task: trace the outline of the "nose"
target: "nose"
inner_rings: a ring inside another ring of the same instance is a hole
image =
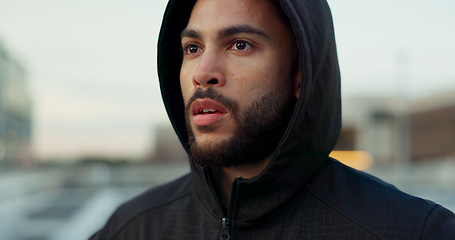
[[[200,61],[195,72],[193,76],[193,86],[197,88],[197,87],[201,87],[205,88],[210,87],[221,87],[225,85],[226,81],[224,70],[224,65],[222,60],[222,56],[217,56],[217,54],[206,51],[200,57]]]

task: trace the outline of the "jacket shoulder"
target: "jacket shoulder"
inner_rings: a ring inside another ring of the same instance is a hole
[[[441,206],[436,206],[428,217],[424,228],[422,232],[421,239],[439,239],[437,240],[444,239],[449,240],[454,238],[455,234],[455,216],[452,212],[445,208]]]
[[[150,189],[119,206],[102,229],[96,233],[90,238],[91,240],[100,239],[111,239],[125,227],[137,218],[147,212],[161,208],[165,208],[182,199],[191,195],[191,184],[190,175],[186,174],[178,179],[166,184]]]
[[[325,205],[344,217],[348,221],[352,222],[370,233],[380,239],[395,239],[399,238],[408,239],[427,239],[424,235],[429,234],[438,229],[444,232],[442,236],[445,234],[455,234],[455,215],[448,210],[430,201],[415,197],[401,191],[394,186],[366,173],[358,171],[342,164],[334,160],[329,160],[326,167],[321,170],[315,177],[308,187],[309,192]],[[430,239],[440,239],[438,238],[427,238]],[[444,224],[439,224],[442,220]]]

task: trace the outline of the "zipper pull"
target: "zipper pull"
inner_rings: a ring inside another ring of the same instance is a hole
[[[229,230],[229,220],[225,217],[224,216],[221,220],[221,239],[224,240],[228,240],[230,239]]]

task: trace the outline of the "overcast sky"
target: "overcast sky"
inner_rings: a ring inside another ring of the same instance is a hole
[[[0,40],[10,53],[22,62],[27,70],[28,88],[33,99],[34,111],[34,150],[38,157],[60,157],[64,158],[88,155],[129,156],[142,157],[153,144],[153,129],[156,125],[168,123],[159,92],[156,70],[156,45],[159,28],[166,0],[0,0]],[[376,1],[354,0],[329,0],[334,18],[342,78],[342,92],[344,96],[395,96],[397,92],[413,98],[455,89],[455,26],[455,0],[420,1],[416,0],[390,0]]]

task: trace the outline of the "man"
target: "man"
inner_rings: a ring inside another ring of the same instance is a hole
[[[394,187],[362,172],[351,169],[328,157],[337,140],[341,128],[340,111],[340,80],[331,13],[325,0],[171,0],[165,13],[158,46],[159,74],[162,93],[166,108],[175,130],[190,157],[191,173],[173,182],[151,190],[124,204],[113,215],[104,228],[94,235],[92,239],[448,239],[455,237],[455,215],[437,204],[402,193]]]

